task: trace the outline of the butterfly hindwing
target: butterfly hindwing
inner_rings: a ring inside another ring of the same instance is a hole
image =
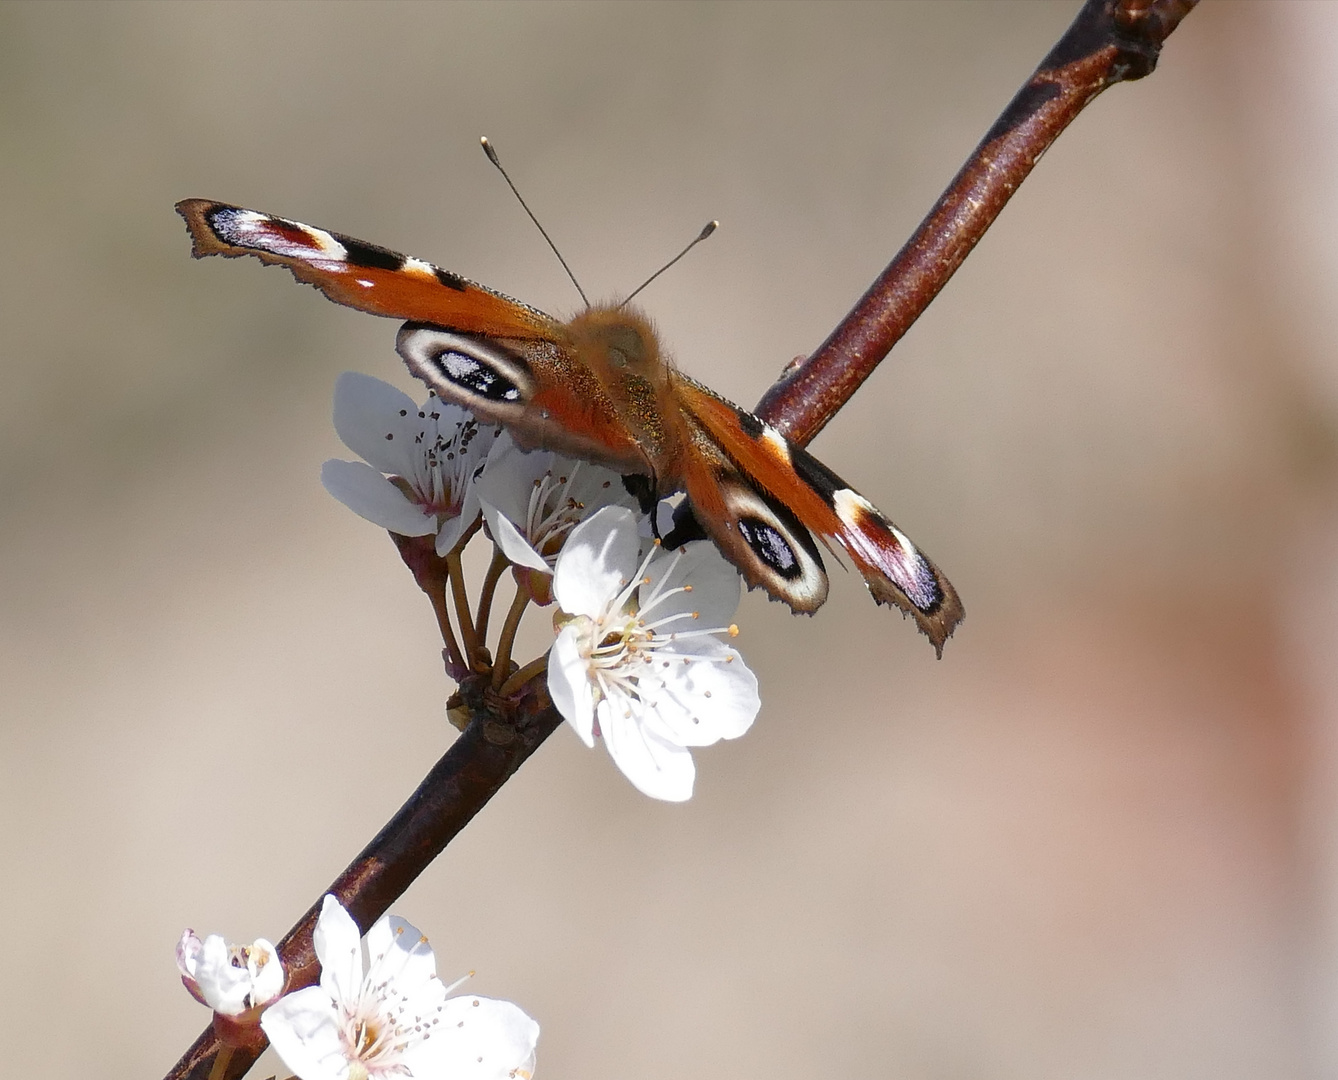
[[[429,322],[464,332],[524,339],[546,339],[559,324],[549,316],[518,301],[427,262],[340,234],[256,211],[202,199],[188,199],[175,205],[190,230],[195,258],[219,254],[228,257],[251,255],[269,264],[286,266],[298,280],[311,284],[335,302],[380,316]]]
[[[818,460],[790,442],[775,429],[681,375],[680,400],[699,425],[709,433],[742,473],[776,502],[785,505],[805,528],[841,546],[859,569],[877,603],[894,604],[912,616],[938,652],[965,612],[955,591],[938,569],[890,520]]]
[[[548,449],[592,460],[624,472],[645,474],[651,471],[642,449],[619,419],[600,382],[566,345],[561,326],[556,326],[550,341],[509,340],[462,334],[429,324],[405,323],[397,337],[396,348],[412,373],[430,386],[441,398],[466,408],[481,419],[503,424],[524,449]]]
[[[673,482],[682,486],[699,526],[741,573],[750,587],[761,587],[774,598],[787,603],[795,613],[812,613],[826,601],[828,582],[821,556],[811,535],[794,513],[778,500],[771,497],[739,469],[709,432],[689,414],[685,416],[693,444]]]

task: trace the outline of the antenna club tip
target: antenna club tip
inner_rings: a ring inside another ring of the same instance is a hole
[[[496,152],[488,138],[485,136],[480,136],[480,144],[483,150],[491,162],[495,165],[499,164]]]
[[[718,220],[710,220],[703,228],[697,239],[703,240],[710,236],[716,231],[720,224]]]

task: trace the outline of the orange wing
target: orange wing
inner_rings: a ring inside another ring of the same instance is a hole
[[[313,285],[335,302],[376,315],[430,323],[468,333],[527,340],[550,338],[559,323],[541,311],[424,261],[336,233],[251,210],[207,200],[189,199],[175,205],[186,222],[193,241],[193,255],[254,256],[266,263],[288,267],[298,280]]]
[[[684,410],[705,430],[740,471],[760,489],[789,511],[809,530],[841,546],[858,567],[876,601],[897,606],[911,615],[938,651],[965,613],[955,590],[937,568],[888,518],[807,452],[793,444],[773,428],[721,398],[703,386],[679,374],[677,387]]]

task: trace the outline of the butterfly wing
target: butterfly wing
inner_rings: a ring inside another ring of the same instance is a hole
[[[821,556],[808,530],[783,502],[773,497],[745,475],[704,425],[685,410],[684,417],[690,440],[688,453],[681,454],[675,476],[663,478],[669,484],[683,489],[697,524],[737,569],[751,587],[762,587],[774,598],[784,601],[797,613],[811,614],[826,601],[828,582]]]
[[[625,473],[649,474],[653,471],[644,451],[622,420],[598,379],[567,344],[565,325],[555,324],[550,338],[543,340],[492,338],[457,333],[435,325],[409,322],[400,329],[395,347],[413,374],[428,384],[442,399],[456,403],[483,420],[503,424],[524,449],[548,449],[598,462]]]
[[[937,568],[888,518],[807,452],[793,444],[773,428],[695,382],[680,375],[679,398],[695,426],[707,434],[756,491],[755,497],[770,506],[781,505],[805,528],[841,546],[857,566],[877,603],[896,605],[913,617],[939,653],[965,612],[954,589]],[[709,509],[702,524],[753,584],[760,584],[798,610],[812,610],[796,604],[785,589],[773,589],[766,580],[753,581],[746,563],[768,561],[768,550],[781,551],[768,534],[734,524],[730,543],[723,542],[712,530]],[[711,499],[699,477],[696,495],[689,486],[688,494],[694,503]],[[789,544],[798,570],[802,569],[801,549]],[[808,573],[795,573],[795,580],[803,582]],[[736,550],[742,547],[750,550],[751,558]],[[730,502],[728,489],[719,501]]]
[[[193,238],[193,255],[253,256],[266,263],[287,267],[299,281],[313,285],[333,301],[368,313],[412,321],[399,332],[399,350],[412,371],[442,397],[472,410],[480,419],[505,424],[523,447],[551,449],[601,462],[626,471],[649,472],[645,456],[617,416],[602,387],[572,351],[564,324],[532,307],[426,262],[334,232],[228,204],[195,199],[176,204]]]
[[[299,281],[311,284],[337,303],[381,316],[429,322],[464,332],[531,340],[548,337],[560,322],[516,300],[426,262],[337,233],[236,206],[194,198],[176,204],[176,210],[185,219],[193,241],[193,255],[254,256],[266,263],[287,267]]]

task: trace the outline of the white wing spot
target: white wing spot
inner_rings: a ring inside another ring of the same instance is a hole
[[[881,519],[881,515],[872,504],[851,489],[837,489],[832,496],[834,508],[841,521],[852,530],[858,530],[861,525],[861,519],[866,515],[872,516],[876,519]]]
[[[780,459],[788,464],[791,460],[789,448],[785,438],[775,428],[768,424],[764,424],[762,438],[770,446],[772,450]]]
[[[411,257],[405,257],[400,271],[435,279],[436,275],[433,267],[425,261]]]

